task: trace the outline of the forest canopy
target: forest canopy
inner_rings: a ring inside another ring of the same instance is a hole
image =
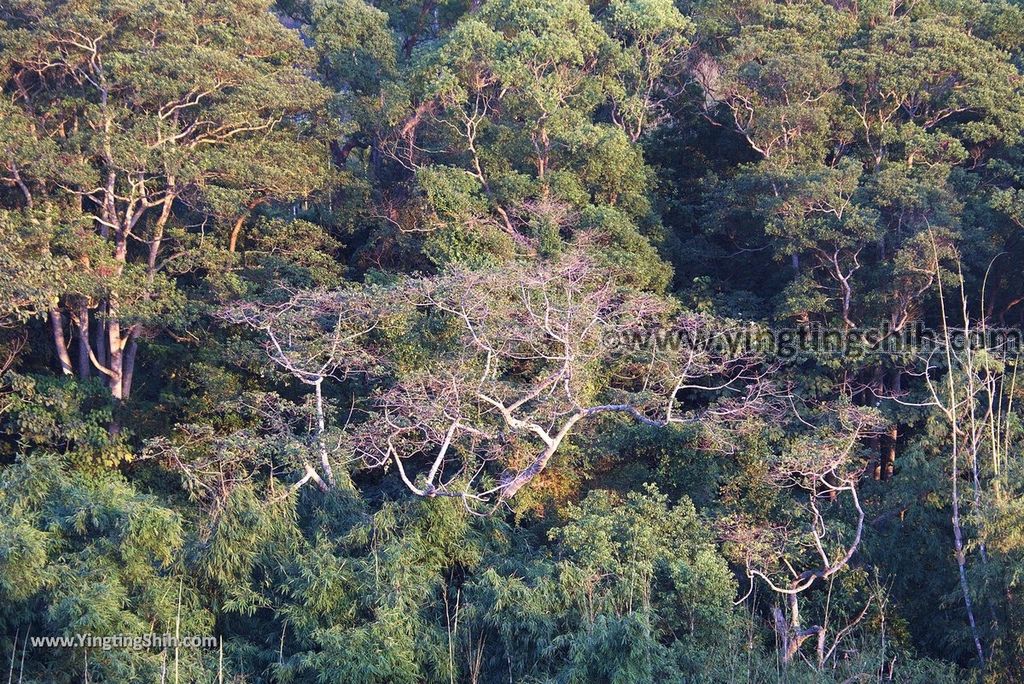
[[[495,682],[1024,682],[1024,379],[1016,375],[1024,340],[1024,4],[1014,0],[101,0],[0,0],[0,660],[11,682]]]

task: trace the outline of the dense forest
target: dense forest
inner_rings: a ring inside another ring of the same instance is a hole
[[[1024,378],[1017,375],[1024,305],[1024,4],[1013,0],[267,0],[0,0],[0,670],[9,683],[50,682],[476,682],[1024,682]]]

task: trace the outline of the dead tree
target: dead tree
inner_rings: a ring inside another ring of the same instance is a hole
[[[865,515],[858,493],[858,485],[868,463],[856,452],[864,439],[882,433],[886,425],[875,410],[846,404],[816,406],[817,416],[795,416],[803,425],[804,433],[772,461],[766,476],[769,483],[779,489],[791,491],[807,516],[794,516],[794,520],[808,519],[807,529],[782,525],[770,527],[736,515],[720,523],[720,535],[741,550],[743,563],[752,591],[755,580],[763,582],[782,599],[785,610],[776,606],[773,612],[773,627],[778,635],[782,662],[787,664],[793,661],[805,641],[816,636],[819,668],[834,650],[839,640],[848,634],[852,626],[839,631],[830,648],[827,644],[826,625],[804,625],[801,618],[799,597],[817,584],[828,582],[849,564],[861,544]],[[845,539],[836,531],[830,533],[823,506],[836,504],[841,496],[848,497],[857,515],[853,533]],[[801,561],[806,566],[802,569],[793,564]]]
[[[341,379],[352,373],[364,371],[374,360],[358,342],[378,325],[380,313],[370,290],[353,288],[330,291],[319,290],[294,291],[282,289],[277,293],[281,299],[276,302],[244,302],[223,309],[219,315],[223,320],[257,330],[264,335],[264,349],[273,363],[313,390],[314,435],[323,477],[319,477],[307,464],[305,481],[312,479],[324,489],[335,486],[335,478],[326,441],[326,416],[323,386],[326,378]]]

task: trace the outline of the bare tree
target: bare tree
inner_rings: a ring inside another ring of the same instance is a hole
[[[309,467],[305,468],[307,478],[315,481],[324,489],[335,486],[335,478],[326,441],[326,415],[323,385],[326,378],[341,379],[351,373],[365,371],[374,359],[358,341],[378,325],[380,312],[369,289],[350,288],[333,291],[316,290],[299,291],[282,288],[278,293],[282,298],[277,302],[243,302],[223,309],[219,315],[225,321],[245,325],[265,335],[264,347],[269,358],[278,366],[305,385],[312,387],[314,393],[315,439],[323,475],[322,479]]]
[[[864,439],[882,433],[886,425],[875,410],[844,404],[818,406],[819,422],[796,415],[797,420],[803,423],[804,431],[786,450],[771,461],[766,477],[768,483],[782,490],[792,491],[796,500],[806,498],[801,515],[792,517],[797,526],[781,525],[769,527],[740,516],[727,517],[720,524],[720,535],[739,549],[752,588],[756,577],[782,598],[785,610],[776,606],[773,612],[773,625],[779,638],[782,661],[789,664],[796,657],[802,644],[811,637],[817,637],[818,667],[822,665],[853,626],[839,630],[831,648],[827,646],[825,625],[803,625],[798,597],[817,583],[829,581],[849,564],[861,543],[865,516],[858,493],[858,485],[868,462],[857,454]],[[857,515],[853,533],[845,538],[841,530],[830,530],[822,506],[836,504],[840,496],[847,496]],[[793,563],[801,559],[808,567],[799,570]]]
[[[478,273],[459,273],[420,282],[406,291],[409,302],[448,330],[444,349],[432,363],[401,378],[375,398],[373,416],[353,433],[353,448],[369,467],[395,467],[409,490],[420,496],[456,496],[469,500],[508,499],[540,474],[574,431],[604,415],[620,415],[651,426],[704,421],[722,426],[742,420],[764,403],[767,385],[753,353],[724,351],[717,346],[717,319],[678,312],[669,300],[617,284],[613,273],[579,251],[543,266],[519,265]],[[700,411],[680,412],[677,398],[685,391],[704,392],[717,398]],[[665,333],[663,341],[649,335],[655,328]]]
[[[958,575],[971,635],[980,668],[984,667],[985,655],[967,574],[966,535],[962,511],[961,479],[965,461],[969,471],[973,496],[970,502],[976,514],[981,510],[984,484],[982,474],[983,462],[989,458],[992,484],[998,489],[1007,463],[1013,406],[1013,386],[1016,381],[1016,364],[1006,392],[1007,359],[1019,355],[1020,348],[1014,348],[1014,339],[993,335],[985,318],[972,319],[958,257],[956,279],[959,286],[959,300],[949,300],[941,277],[937,277],[942,329],[934,344],[921,352],[922,375],[927,389],[926,401],[917,405],[934,406],[950,430],[949,449],[951,472],[951,518]],[[933,266],[935,273],[940,273],[940,253],[938,244],[932,234]],[[988,554],[982,529],[978,546],[981,563],[988,564]],[[983,285],[981,311],[985,310]],[[950,303],[960,310],[947,311]]]
[[[700,426],[708,447],[726,448],[731,430],[739,429],[755,414],[779,409],[766,375],[771,371],[755,351],[722,344],[722,319],[680,311],[671,300],[627,286],[617,272],[578,249],[546,264],[513,264],[489,270],[406,280],[384,289],[357,285],[338,292],[288,292],[275,304],[236,304],[221,313],[224,320],[249,326],[265,335],[265,350],[274,363],[314,390],[321,468],[329,485],[333,479],[324,432],[323,382],[366,371],[377,380],[377,389],[359,412],[361,420],[347,435],[347,446],[366,468],[396,469],[402,482],[415,496],[454,496],[469,501],[506,501],[545,470],[571,434],[587,425],[600,425],[599,417],[618,415],[653,427],[685,422]],[[373,329],[388,316],[423,331],[412,345],[420,345],[419,362],[398,361],[411,352]],[[699,408],[682,409],[681,396],[700,395]]]

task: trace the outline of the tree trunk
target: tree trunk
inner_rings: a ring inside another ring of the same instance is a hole
[[[892,478],[894,471],[894,466],[896,458],[897,448],[898,429],[896,425],[892,425],[889,429],[888,433],[885,438],[885,446],[882,455],[882,465],[880,474],[882,480],[888,480]]]
[[[244,225],[246,219],[251,211],[260,204],[260,200],[252,200],[245,205],[245,210],[238,216],[233,225],[229,238],[229,243],[228,248],[230,253],[236,253],[237,245],[241,230]]]
[[[49,310],[49,317],[56,353],[60,362],[62,371],[64,375],[73,375],[72,365],[63,328],[63,316],[58,307],[54,306]]]
[[[869,467],[872,474],[872,479],[879,481],[882,477],[881,448],[880,439],[879,435],[872,435],[869,439],[869,451],[870,455]]]
[[[97,310],[98,316],[91,327],[94,328],[94,341],[93,348],[97,361],[105,367],[109,366],[109,357],[107,349],[106,312],[106,306],[103,302]]]
[[[170,187],[164,200],[161,212],[155,223],[147,259],[147,284],[152,287],[157,272],[159,253],[167,222],[170,216],[173,202],[176,197],[175,184],[175,176],[170,176],[168,182]],[[138,350],[138,337],[141,331],[137,324],[128,331],[122,364],[122,398],[126,399],[130,397],[134,374],[135,363]]]
[[[879,435],[873,435],[870,439],[872,478],[877,481],[883,480],[885,477],[887,446],[881,439]],[[874,369],[870,386],[865,392],[866,406],[877,407],[880,403],[880,397],[885,395],[885,376],[882,367],[878,366]]]
[[[107,326],[108,335],[109,357],[108,367],[112,373],[108,376],[108,385],[114,398],[120,400],[124,398],[122,381],[123,377],[124,357],[123,340],[121,336],[120,322],[117,320],[118,310],[116,299],[113,295],[108,304],[110,319]]]
[[[134,374],[135,362],[138,346],[136,334],[132,334],[126,347],[123,364],[122,383],[122,391],[124,399],[130,397],[131,393]]]
[[[793,662],[801,645],[810,637],[818,634],[822,630],[818,625],[803,630],[800,625],[800,615],[797,594],[791,594],[786,597],[789,616],[788,621],[779,607],[773,608],[774,626],[780,641],[781,662],[787,666]]]
[[[321,377],[314,383],[315,391],[316,412],[317,424],[317,439],[320,456],[321,464],[324,471],[326,481],[329,487],[335,487],[335,482],[333,471],[329,461],[328,453],[324,437],[325,429],[325,417],[324,404],[322,390],[323,377]]]
[[[247,212],[239,216],[234,223],[230,235],[228,249],[230,253],[234,253],[236,251],[238,238],[247,216]]]
[[[81,379],[88,379],[91,375],[91,362],[89,356],[89,338],[90,332],[89,313],[87,305],[83,304],[79,308],[75,320],[76,324],[77,352],[77,370],[78,374]]]
[[[108,376],[111,393],[114,398],[119,400],[124,399],[123,385],[124,349],[127,340],[122,336],[119,305],[116,294],[111,294],[108,299],[107,306],[108,319],[107,326],[107,332],[110,376]],[[120,265],[118,276],[120,276],[127,256],[127,237],[125,229],[118,229],[115,234],[115,259]]]

